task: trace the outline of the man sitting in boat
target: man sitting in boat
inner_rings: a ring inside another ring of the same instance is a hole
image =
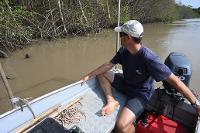
[[[120,33],[121,43],[122,47],[118,51],[114,57],[109,62],[102,65],[82,78],[81,81],[84,82],[88,80],[91,76],[96,76],[101,86],[106,97],[107,103],[101,110],[102,115],[109,115],[118,107],[119,103],[112,95],[111,86],[118,90],[120,92],[126,95],[128,99],[126,104],[121,111],[116,124],[116,130],[121,133],[131,133],[135,132],[135,128],[133,124],[132,124],[136,119],[144,110],[145,105],[147,104],[154,91],[153,83],[155,79],[157,82],[165,80],[166,81],[173,86],[189,100],[192,104],[196,105],[198,115],[200,115],[200,105],[197,99],[186,85],[174,75],[171,71],[165,64],[161,62],[159,57],[153,52],[141,43],[143,31],[143,27],[141,23],[136,20],[131,20],[118,27],[115,28],[115,31]],[[122,64],[123,74],[115,74],[108,70],[113,68],[117,63]]]

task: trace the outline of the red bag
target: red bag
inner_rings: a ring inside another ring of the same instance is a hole
[[[142,119],[138,121],[136,129],[136,133],[189,133],[189,130],[179,123],[176,122],[162,115],[153,114],[149,114],[144,118],[142,118]]]

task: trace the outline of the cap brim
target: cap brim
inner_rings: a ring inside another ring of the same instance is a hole
[[[120,26],[116,27],[115,27],[114,31],[115,29],[115,32],[122,32],[122,27]]]

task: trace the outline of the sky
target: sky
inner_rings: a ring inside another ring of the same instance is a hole
[[[187,6],[190,5],[194,8],[196,8],[200,7],[200,0],[176,0],[177,3],[181,2],[182,4]]]

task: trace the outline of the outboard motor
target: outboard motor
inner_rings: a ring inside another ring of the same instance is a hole
[[[189,87],[189,84],[192,73],[192,66],[189,60],[186,56],[186,55],[183,54],[178,52],[172,52],[172,54],[171,52],[167,58],[166,57],[165,63],[171,70],[185,85]],[[179,94],[180,96],[180,93],[177,93],[176,89],[170,85],[165,81],[163,81],[163,85],[164,87],[167,91],[168,92],[174,94]]]

